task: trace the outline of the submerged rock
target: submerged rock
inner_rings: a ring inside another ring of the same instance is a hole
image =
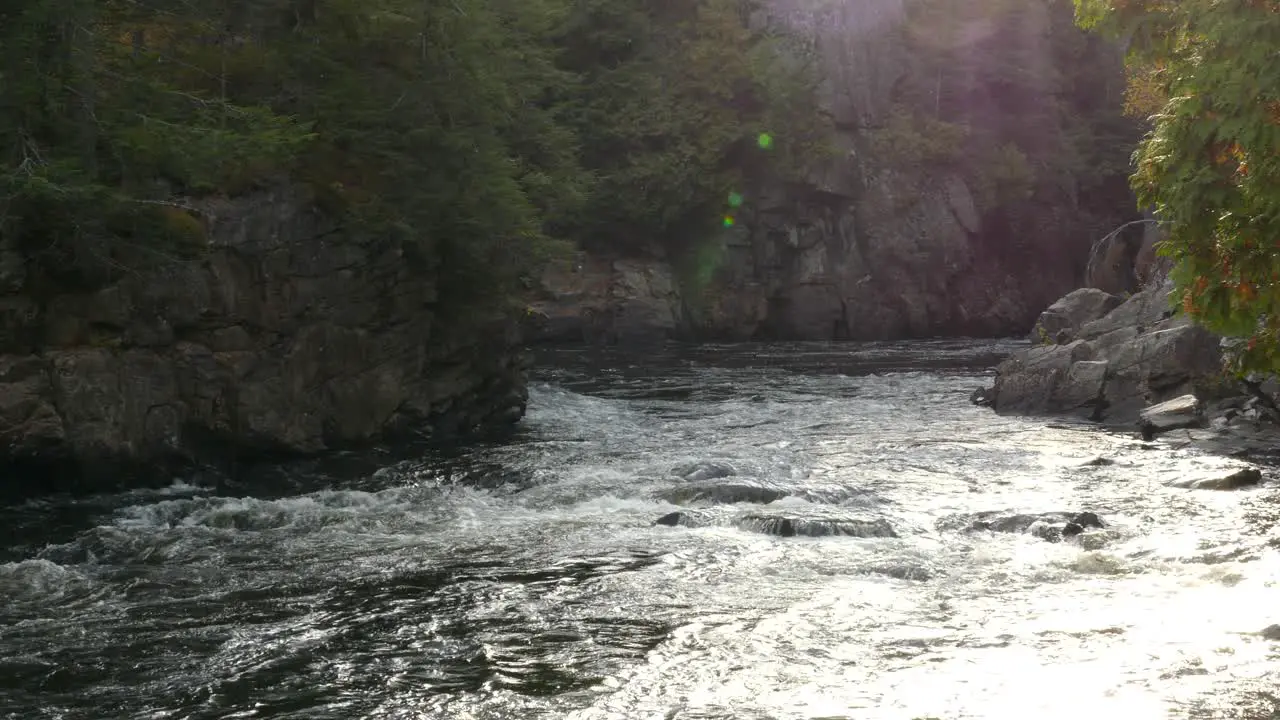
[[[703,461],[688,463],[676,466],[670,471],[675,475],[689,481],[695,482],[719,478],[730,477],[738,474],[738,470],[732,464],[722,461]]]
[[[869,538],[897,538],[898,534],[887,520],[876,518],[871,519],[851,517],[835,514],[796,515],[780,513],[753,513],[739,514],[721,513],[705,510],[682,510],[669,513],[658,518],[654,525],[694,528],[713,526],[732,527],[747,531],[783,537],[820,537],[839,536]]]
[[[1182,478],[1171,483],[1172,487],[1200,490],[1230,490],[1258,485],[1263,477],[1259,468],[1249,467],[1240,469],[1225,475]]]
[[[889,523],[882,519],[820,518],[771,514],[753,514],[738,517],[733,524],[740,529],[785,537],[801,536],[808,537],[843,536],[869,538],[897,538],[897,534]]]
[[[1111,466],[1116,464],[1114,460],[1102,456],[1098,456],[1087,461],[1081,464],[1081,467],[1100,467]]]
[[[949,518],[939,523],[941,529],[974,532],[1026,533],[1053,543],[1064,539],[1080,535],[1089,529],[1100,529],[1106,527],[1099,515],[1092,512],[1057,512],[1033,514],[1011,514],[993,511]]]
[[[673,527],[702,527],[714,524],[706,515],[693,511],[676,511],[664,515],[660,517],[655,521],[655,525],[659,525]]]
[[[768,504],[793,494],[790,489],[762,481],[741,480],[733,482],[705,483],[679,487],[660,493],[663,498],[675,504],[687,504],[695,502],[708,502],[718,504],[752,503],[759,504]]]

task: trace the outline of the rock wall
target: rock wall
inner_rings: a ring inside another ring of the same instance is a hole
[[[973,172],[941,159],[917,162],[876,150],[874,138],[886,126],[906,86],[922,84],[911,53],[923,41],[907,32],[909,3],[902,0],[836,0],[824,3],[794,1],[771,4],[773,16],[755,22],[784,22],[812,35],[821,70],[821,103],[837,128],[836,153],[799,186],[760,182],[750,187],[736,226],[708,239],[692,259],[583,257],[552,272],[533,308],[552,320],[542,339],[610,340],[671,337],[718,340],[773,339],[892,339],[931,336],[988,336],[1026,333],[1043,307],[1082,282],[1092,242],[1131,217],[1132,202],[1123,181],[1100,196],[1090,196],[1082,179],[1054,167],[1042,172],[1036,191],[997,209],[984,197]],[[1010,27],[994,27],[988,17],[969,18],[949,27],[956,47],[945,50],[965,59],[967,70],[948,78],[949,94],[938,96],[938,115],[996,132],[1027,145],[1043,144],[1048,158],[1068,141],[1064,128],[1035,114],[1056,105],[1069,90],[1061,86],[1061,60],[1049,52],[1049,35],[1071,21],[1069,1],[1032,2]],[[1012,104],[993,78],[1007,71],[1001,48],[1012,43],[1025,47],[1032,94]],[[1123,87],[1119,53],[1095,61],[1107,78],[1095,78],[1091,95],[1102,93],[1108,82]]]
[[[125,471],[162,474],[191,463],[275,453],[308,453],[398,434],[464,435],[507,427],[522,416],[526,396],[516,328],[503,318],[493,318],[463,341],[446,339],[435,316],[436,291],[429,268],[420,267],[408,249],[387,241],[347,237],[294,190],[282,189],[200,206],[209,247],[198,261],[164,260],[142,270],[125,271],[91,292],[68,293],[52,289],[11,247],[0,254],[0,429],[0,490],[6,483],[47,484],[45,490],[77,483],[117,482]]]

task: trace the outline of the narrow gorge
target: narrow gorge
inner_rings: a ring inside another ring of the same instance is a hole
[[[548,268],[532,308],[542,321],[537,338],[613,343],[673,338],[697,340],[853,340],[1016,335],[1027,332],[1040,312],[1060,296],[1083,284],[1093,243],[1138,215],[1125,179],[1140,126],[1120,113],[1126,84],[1119,49],[1074,27],[1070,2],[964,4],[937,0],[876,0],[859,3],[776,2],[752,22],[781,25],[804,36],[820,77],[816,103],[831,129],[831,149],[792,183],[748,175],[743,181],[741,207],[723,206],[732,222],[672,251],[656,239],[642,252],[587,251]],[[1136,289],[1131,263],[1141,231],[1119,233],[1090,279],[1115,293]],[[788,128],[761,128],[782,137]]]
[[[1280,717],[1280,458],[1276,448],[1279,384],[1259,370],[1280,364],[1280,278],[1258,201],[1280,174],[1280,106],[1239,90],[1280,75],[1279,16],[1264,4],[1079,0],[30,0],[0,4],[0,720],[410,720],[1026,720],[1118,719],[1256,720]],[[1193,61],[1137,34],[1088,35],[1075,25],[1137,18],[1182,39],[1224,23]],[[1228,113],[1215,143],[1197,140],[1211,113],[1169,92],[1188,77],[1254,114],[1251,126]]]

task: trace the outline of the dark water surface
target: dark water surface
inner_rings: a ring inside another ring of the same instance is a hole
[[[1012,343],[937,343],[704,347],[629,358],[564,350],[543,357],[525,427],[514,441],[446,459],[355,456],[273,471],[250,490],[239,484],[219,493],[190,477],[166,489],[77,499],[49,498],[0,510],[0,718],[787,718],[1280,718],[1280,645],[1252,634],[1280,620],[1279,502],[1274,488],[1222,493],[1170,489],[1170,479],[1232,466],[1170,440],[1152,445],[1075,425],[997,416],[966,401]],[[1084,512],[1098,512],[1107,526],[1056,544],[1026,533],[967,532],[973,513]],[[655,518],[684,509],[701,527],[654,526]],[[784,518],[792,536],[772,535]]]

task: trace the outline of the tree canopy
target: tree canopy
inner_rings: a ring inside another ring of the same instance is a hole
[[[310,186],[318,206],[342,217],[345,229],[412,245],[442,286],[442,300],[459,306],[509,296],[539,257],[570,243],[673,249],[719,219],[736,177],[763,155],[749,152],[766,129],[785,126],[791,131],[765,159],[782,162],[819,144],[811,67],[778,61],[787,40],[771,30],[747,27],[753,0],[18,0],[0,6],[0,241],[24,251],[30,269],[59,287],[100,286],[122,268],[145,258],[199,252],[205,239],[191,200],[209,194],[235,195],[285,180]]]
[[[1129,97],[1132,110],[1150,112],[1151,130],[1138,149],[1132,183],[1141,203],[1152,207],[1168,233],[1161,251],[1175,261],[1173,275],[1182,309],[1210,329],[1244,339],[1235,360],[1237,371],[1280,371],[1280,53],[1280,6],[1267,0],[1075,0],[1079,23],[1127,39],[1132,82]]]

